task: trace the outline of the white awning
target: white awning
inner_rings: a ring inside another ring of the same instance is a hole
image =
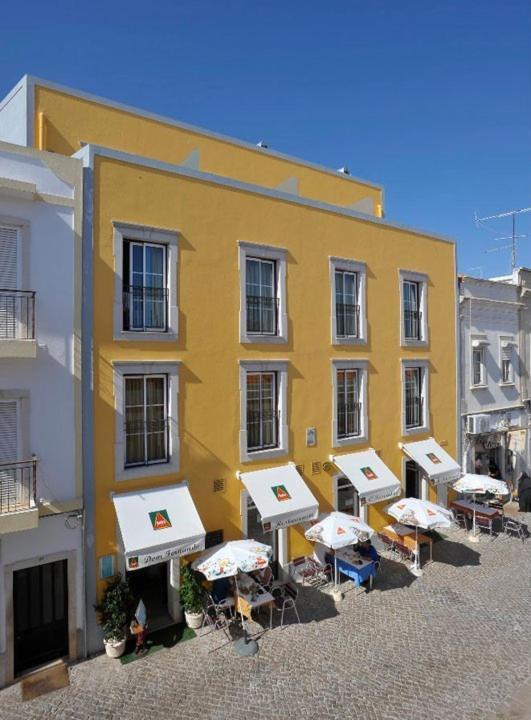
[[[318,517],[318,502],[311,492],[298,472],[294,464],[290,463],[279,467],[243,473],[239,473],[239,478],[247,489],[261,516],[264,531],[268,531],[310,521]]]
[[[149,490],[115,494],[113,500],[123,542],[126,560],[127,570],[133,570],[203,550],[205,543],[205,531],[186,483],[176,485],[154,488]]]
[[[439,484],[448,483],[457,480],[462,474],[461,467],[432,437],[426,440],[402,444],[402,448],[405,453],[421,467],[431,481],[435,484]]]
[[[383,501],[401,494],[401,486],[399,480],[380,458],[374,449],[370,448],[369,450],[341,455],[332,456],[332,460],[350,481],[357,491],[361,500],[365,500],[367,504]]]

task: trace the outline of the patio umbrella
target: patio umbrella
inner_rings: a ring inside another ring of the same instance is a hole
[[[421,500],[417,498],[403,498],[390,505],[386,512],[403,524],[415,526],[415,537],[417,550],[415,554],[414,564],[410,572],[419,577],[422,573],[419,563],[418,536],[418,528],[431,529],[442,527],[450,527],[453,521],[453,512],[441,506],[426,500]]]
[[[251,572],[267,566],[272,554],[272,547],[251,539],[243,539],[234,541],[229,541],[213,547],[204,553],[192,563],[192,567],[205,576],[208,581],[228,577],[235,577],[236,587],[238,588],[236,575],[240,572]],[[244,637],[233,644],[237,653],[243,655],[254,655],[258,650],[258,644],[253,640],[249,640],[246,625],[243,619],[243,614],[241,614]]]
[[[491,477],[487,475],[480,474],[466,473],[457,481],[453,485],[453,489],[462,494],[472,494],[474,504],[473,513],[473,519],[472,538],[477,539],[475,538],[476,530],[476,519],[475,496],[478,494],[484,494],[488,492],[497,495],[504,495],[509,493],[509,488],[505,482]]]
[[[374,533],[373,529],[358,517],[339,512],[331,512],[309,528],[305,533],[305,537],[309,540],[314,542],[318,542],[334,550],[369,539]],[[335,585],[337,588],[337,561],[334,556],[334,577]]]

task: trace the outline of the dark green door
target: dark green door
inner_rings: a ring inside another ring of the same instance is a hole
[[[51,661],[68,654],[68,601],[67,560],[62,560],[16,571],[13,575],[14,631],[14,671],[16,675],[28,669]]]

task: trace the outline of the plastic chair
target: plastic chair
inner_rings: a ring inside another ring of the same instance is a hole
[[[228,619],[224,611],[219,609],[219,607],[215,604],[208,604],[204,609],[204,619],[201,627],[209,627],[211,632],[222,630],[229,641],[233,641],[229,631],[229,627],[232,620]]]
[[[503,529],[506,534],[514,534],[524,542],[525,538],[525,532],[521,522],[515,519],[511,518],[504,518]]]
[[[480,530],[488,530],[492,540],[493,536],[493,520],[489,518],[480,516],[476,516],[475,522],[476,526]]]
[[[277,587],[274,597],[275,601],[275,610],[281,613],[281,629],[284,625],[284,618],[286,610],[293,610],[299,623],[301,622],[297,608],[296,603],[298,596],[298,588],[295,586],[287,583]]]
[[[395,541],[394,545],[397,552],[401,559],[406,560],[413,560],[414,556],[414,552],[408,548],[408,547],[397,541]]]
[[[390,538],[382,533],[377,535],[383,544],[385,549],[391,554],[396,554],[395,541]]]
[[[460,511],[454,511],[454,522],[457,527],[461,529],[468,530],[468,526],[467,517],[465,513]]]

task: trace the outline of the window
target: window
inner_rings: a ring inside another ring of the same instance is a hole
[[[358,369],[337,369],[337,402],[336,406],[337,410],[337,418],[338,438],[342,439],[349,437],[358,436],[360,433],[360,417],[359,384]]]
[[[153,362],[122,361],[113,363],[115,415],[115,481],[173,474],[179,471],[178,374],[179,362]]]
[[[247,378],[247,426],[248,450],[253,451],[277,447],[278,442],[277,421],[277,382],[275,373],[263,372],[265,373],[248,373]]]
[[[413,461],[405,461],[405,496],[421,499],[421,476],[419,467],[417,463]]]
[[[337,494],[336,509],[341,512],[358,516],[360,515],[360,505],[358,492],[347,478],[343,477],[339,477],[336,482]]]
[[[404,314],[404,335],[407,340],[421,340],[421,314],[419,301],[420,299],[420,284],[416,282],[405,280],[403,284]]]
[[[515,342],[510,338],[501,338],[501,349],[500,353],[501,357],[501,378],[500,380],[501,384],[514,384],[514,350]]]
[[[473,348],[472,355],[472,386],[481,386],[485,385],[485,351],[483,347]]]
[[[401,270],[399,273],[400,283],[401,309],[401,345],[427,345],[428,337],[427,314],[427,276],[419,273]]]
[[[358,338],[359,319],[358,321],[359,307],[357,300],[357,274],[353,272],[348,272],[336,269],[335,274],[336,306],[335,304],[336,320],[336,332],[338,338]]]
[[[242,462],[265,458],[276,457],[287,454],[288,431],[287,422],[287,363],[283,361],[245,361],[240,363],[240,387],[241,409],[240,432],[240,454]]]
[[[157,341],[171,341],[177,339],[178,329],[177,285],[178,249],[178,239],[177,232],[163,229],[132,225],[124,223],[115,223],[113,239],[115,286],[113,314],[114,340]]]
[[[276,261],[247,257],[246,262],[246,296],[247,318],[247,334],[277,335],[277,319],[278,299],[276,293]]]
[[[422,369],[419,367],[411,367],[405,369],[405,401],[406,423],[406,428],[418,427],[423,424],[423,409],[422,386]]]
[[[239,242],[240,293],[240,343],[282,343],[287,342],[288,325],[287,320],[286,277],[286,251],[276,247]]]
[[[157,331],[166,332],[168,294],[166,276],[166,247],[162,245],[125,241],[123,257],[123,276],[124,280],[123,291],[123,330],[144,332]]]
[[[114,576],[115,572],[115,555],[107,555],[99,557],[99,573],[100,579],[108,579]]]
[[[332,420],[332,443],[334,447],[360,443],[367,440],[367,362],[363,360],[338,360],[332,360],[333,411]]]
[[[365,264],[352,260],[330,257],[330,275],[332,295],[332,344],[361,344],[366,342],[365,294],[366,272]]]
[[[125,426],[126,444],[125,463],[126,467],[167,461],[167,415],[166,376],[144,375],[146,376],[125,376]]]

